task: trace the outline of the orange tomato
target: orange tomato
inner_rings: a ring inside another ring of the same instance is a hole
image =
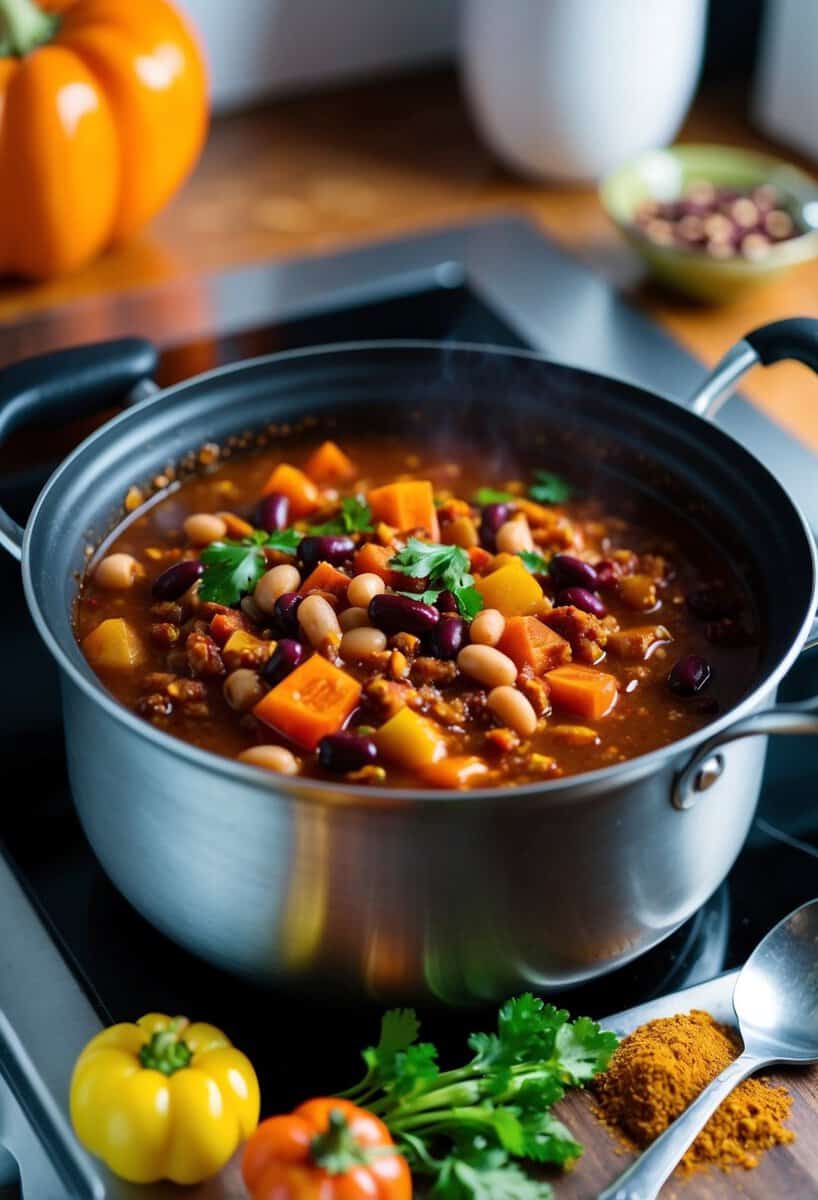
[[[242,1164],[243,1181],[254,1200],[411,1200],[412,1184],[408,1165],[399,1152],[389,1153],[393,1143],[387,1128],[377,1117],[345,1100],[319,1097],[302,1104],[290,1114],[266,1119],[247,1142]]]
[[[7,34],[0,42],[0,175],[7,182],[0,204],[0,272],[45,279],[78,267],[112,243],[128,236],[151,218],[175,192],[194,165],[204,141],[208,125],[207,81],[202,55],[189,28],[168,0],[55,0],[37,5],[34,0],[0,0],[0,23]]]

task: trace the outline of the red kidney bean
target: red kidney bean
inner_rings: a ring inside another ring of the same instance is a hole
[[[452,591],[446,589],[441,591],[435,603],[435,607],[442,613],[453,613],[459,615],[459,608],[457,599]]]
[[[388,633],[403,631],[419,635],[429,632],[435,627],[440,619],[440,612],[432,606],[406,596],[386,593],[374,596],[368,608],[369,619],[377,627]]]
[[[290,638],[281,638],[277,644],[273,653],[264,666],[261,673],[265,681],[273,685],[277,684],[294,670],[306,658],[306,650],[302,644]]]
[[[298,617],[298,609],[303,598],[297,593],[292,592],[282,594],[276,601],[274,607],[274,622],[277,629],[285,636],[296,638],[299,632]]]
[[[555,587],[559,590],[574,587],[584,588],[593,591],[598,587],[597,573],[593,566],[571,555],[563,554],[556,554],[551,560],[549,566],[549,572],[553,579]]]
[[[717,583],[698,588],[688,594],[686,598],[687,606],[695,616],[703,620],[713,620],[736,615],[742,608],[742,599],[723,584]]]
[[[438,658],[446,660],[452,660],[456,658],[460,651],[468,642],[468,629],[465,621],[459,617],[448,614],[443,615],[429,637],[429,645],[432,655]]]
[[[509,504],[500,502],[486,505],[482,508],[479,535],[481,545],[492,552],[496,551],[496,535],[498,530],[509,518],[511,511]]]
[[[172,601],[177,599],[185,593],[203,574],[204,568],[202,563],[194,559],[181,561],[168,568],[155,579],[152,585],[152,597],[159,601]]]
[[[616,587],[619,579],[619,572],[615,564],[609,560],[602,560],[596,564],[594,568],[597,580],[597,588],[602,589],[612,589]]]
[[[289,526],[289,500],[287,496],[281,493],[274,492],[262,498],[257,509],[257,523],[260,528],[269,532],[281,531]]]
[[[355,544],[351,538],[341,535],[314,535],[304,537],[301,541],[298,548],[298,558],[304,568],[311,571],[320,561],[326,561],[337,567],[351,557],[355,550]]]
[[[357,770],[377,759],[377,747],[375,741],[370,737],[346,731],[323,737],[317,746],[317,758],[319,766],[330,771],[341,773]]]
[[[570,587],[562,590],[557,594],[555,601],[556,606],[573,606],[602,619],[606,614],[607,610],[602,600],[584,587]]]
[[[668,676],[668,684],[671,690],[681,696],[691,696],[701,691],[709,682],[711,675],[711,667],[705,659],[696,655],[689,655],[682,658],[675,663]]]

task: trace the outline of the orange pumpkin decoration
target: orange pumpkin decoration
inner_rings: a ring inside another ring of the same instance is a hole
[[[208,123],[207,80],[202,55],[189,29],[173,6],[165,0],[0,0],[0,179],[4,180],[0,215],[0,272],[44,279],[74,269],[144,224],[164,205],[191,170],[203,145]]]

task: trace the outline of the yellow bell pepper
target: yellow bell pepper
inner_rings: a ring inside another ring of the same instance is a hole
[[[258,1125],[260,1102],[258,1081],[250,1061],[214,1026],[150,1013],[134,1023],[117,1024],[96,1035],[82,1051],[75,1066],[70,1089],[70,1109],[73,1126],[84,1147],[104,1161],[116,1175],[131,1182],[146,1183],[166,1179],[182,1184],[197,1183],[217,1173]]]

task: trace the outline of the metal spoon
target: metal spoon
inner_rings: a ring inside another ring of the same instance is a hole
[[[800,907],[774,927],[759,944],[739,974],[733,994],[733,1004],[744,1046],[742,1054],[723,1071],[614,1184],[599,1194],[598,1200],[655,1200],[660,1189],[716,1109],[743,1079],[774,1063],[807,1064],[818,1061],[818,898]]]

